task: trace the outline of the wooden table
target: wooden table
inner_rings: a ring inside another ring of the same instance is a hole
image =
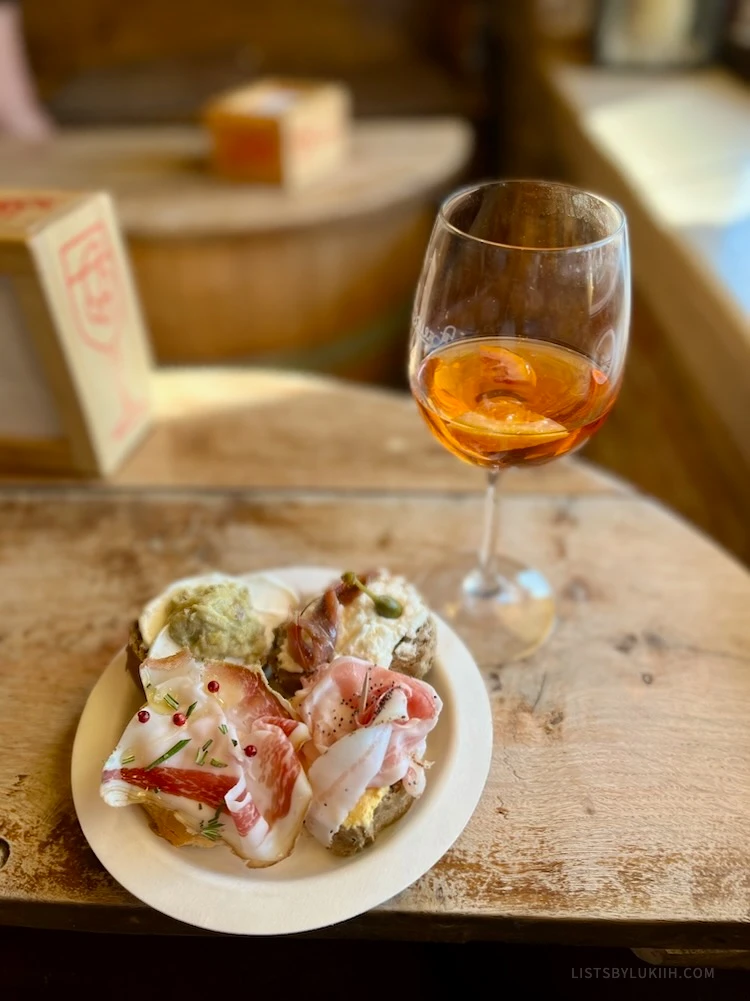
[[[0,138],[0,186],[107,189],[115,198],[157,359],[163,363],[211,363],[242,360],[386,381],[394,365],[402,365],[410,309],[438,199],[454,184],[470,157],[474,138],[468,123],[455,118],[362,121],[354,125],[350,157],[336,173],[299,192],[226,181],[208,170],[209,138],[199,127],[128,128],[63,131],[42,149],[10,138]]]
[[[494,709],[495,747],[491,774],[479,808],[458,842],[428,874],[391,902],[329,933],[341,935],[509,939],[654,947],[750,947],[750,574],[659,506],[575,459],[548,467],[508,474],[502,512],[504,549],[545,568],[558,591],[560,622],[550,642],[529,661],[503,667],[484,656],[481,664]],[[290,562],[383,563],[408,572],[475,544],[480,503],[478,474],[441,451],[422,428],[410,402],[394,395],[294,375],[173,373],[158,377],[159,427],[111,483],[97,485],[5,482],[0,491],[0,580],[4,617],[0,649],[4,694],[0,709],[0,923],[118,931],[191,931],[138,903],[102,870],[81,835],[71,803],[68,773],[72,740],[88,691],[125,636],[125,626],[145,600],[171,578],[217,566],[231,572]]]

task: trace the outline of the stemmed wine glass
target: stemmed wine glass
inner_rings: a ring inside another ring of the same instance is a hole
[[[415,299],[409,361],[410,387],[425,421],[440,443],[463,461],[486,468],[488,482],[483,533],[478,559],[434,569],[424,584],[427,599],[461,631],[462,625],[478,627],[497,661],[506,662],[528,655],[545,640],[556,618],[551,588],[542,574],[496,552],[499,472],[507,467],[545,463],[582,446],[602,426],[619,392],[627,347],[631,296],[627,224],[622,210],[609,200],[567,185],[542,181],[510,180],[477,184],[456,192],[443,203],[433,229]]]

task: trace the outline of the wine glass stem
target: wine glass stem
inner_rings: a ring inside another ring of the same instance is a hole
[[[499,499],[498,484],[500,473],[498,467],[488,470],[484,509],[483,532],[478,557],[478,582],[483,593],[487,596],[495,595],[500,587],[496,566],[496,558],[499,527]]]

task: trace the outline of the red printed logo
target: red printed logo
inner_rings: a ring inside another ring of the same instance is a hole
[[[120,404],[120,415],[112,431],[113,438],[120,441],[137,422],[145,408],[145,402],[134,400],[128,389],[123,353],[127,304],[124,284],[108,231],[103,221],[97,221],[61,246],[60,261],[75,327],[84,344],[108,358],[111,364]]]
[[[82,339],[90,347],[108,353],[120,341],[125,313],[125,305],[120,278],[117,272],[117,264],[106,228],[102,222],[97,222],[64,244],[61,249],[61,259],[65,283],[68,290],[75,324]]]

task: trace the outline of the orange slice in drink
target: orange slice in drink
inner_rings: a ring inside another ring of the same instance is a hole
[[[530,362],[520,355],[504,347],[489,343],[480,345],[479,353],[483,378],[489,379],[498,384],[536,386],[537,376]]]
[[[440,364],[435,368],[432,385],[432,391],[435,406],[449,416],[453,416],[464,411],[471,402],[471,389],[469,384],[470,374],[467,370],[467,365],[459,359],[452,362]]]
[[[486,448],[499,452],[545,444],[565,437],[568,433],[567,428],[555,421],[534,412],[515,400],[494,399],[491,410],[468,411],[451,420],[452,432],[469,434]]]

